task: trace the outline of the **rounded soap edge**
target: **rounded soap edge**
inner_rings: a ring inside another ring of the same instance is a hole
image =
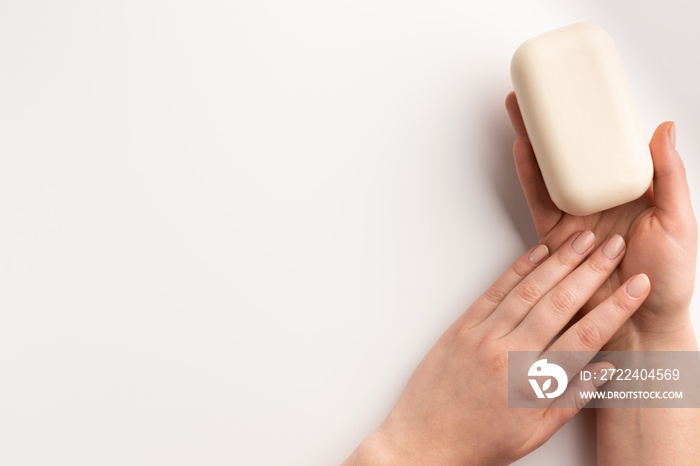
[[[653,180],[653,164],[650,153],[647,147],[645,160],[649,160],[644,165],[643,170],[638,171],[635,175],[635,179],[632,183],[635,187],[628,196],[621,197],[612,202],[585,202],[586,193],[582,187],[579,193],[572,185],[548,186],[548,191],[553,202],[559,209],[571,215],[578,216],[585,216],[613,208],[637,200],[647,192]]]

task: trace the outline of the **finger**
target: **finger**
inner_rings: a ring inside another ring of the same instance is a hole
[[[567,324],[577,312],[590,299],[609,277],[624,257],[625,242],[619,234],[610,238],[599,248],[581,265],[565,278],[540,300],[511,334],[513,338],[518,338],[542,348],[546,347]]]
[[[650,288],[649,278],[643,273],[632,277],[616,290],[613,294],[583,317],[551,345],[548,351],[574,351],[578,352],[593,351],[598,351],[616,332],[639,307],[648,295]],[[584,366],[584,360],[579,368]]]
[[[504,336],[512,331],[541,299],[546,294],[572,272],[574,268],[583,261],[595,244],[595,235],[590,231],[584,231],[576,234],[538,267],[513,288],[501,303],[487,319],[496,337]]]
[[[547,409],[544,414],[543,420],[547,430],[551,432],[555,432],[576,415],[588,402],[590,398],[581,395],[584,393],[592,394],[602,385],[607,382],[599,378],[591,380],[583,380],[579,371],[570,382],[565,392],[559,397],[554,399],[552,403]],[[587,365],[583,370],[593,373],[598,373],[605,369],[609,370],[614,369],[613,365],[607,362],[598,362]]]
[[[512,289],[549,256],[549,251],[546,245],[541,244],[532,248],[513,263],[489,288],[485,293],[480,296],[464,315],[464,325],[471,327],[479,324],[490,315],[505,298]]]
[[[507,95],[505,103],[508,114],[517,137],[527,137],[527,133],[522,115],[520,111],[515,92],[512,91]]]
[[[690,195],[685,168],[679,154],[675,148],[675,124],[671,122],[663,122],[656,130],[651,140],[650,145],[654,166],[653,190],[655,203],[663,224],[664,217],[675,220],[682,220],[689,217],[693,219]]]
[[[562,211],[554,204],[549,195],[540,170],[531,144],[527,138],[520,137],[515,140],[513,150],[514,160],[518,177],[526,199],[527,204],[534,222],[538,236],[541,238],[554,227],[563,215]]]

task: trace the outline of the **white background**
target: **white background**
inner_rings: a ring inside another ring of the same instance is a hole
[[[700,114],[700,34],[697,5],[690,2],[588,1],[248,1],[0,1],[0,463],[8,465],[303,465],[340,463],[385,417],[415,366],[443,331],[506,266],[536,240],[511,160],[513,135],[503,104],[510,89],[509,62],[516,47],[528,37],[577,21],[591,21],[607,29],[616,41],[649,136],[659,122],[675,119],[696,205],[700,207]],[[596,449],[585,415],[578,417],[520,465],[592,465]]]

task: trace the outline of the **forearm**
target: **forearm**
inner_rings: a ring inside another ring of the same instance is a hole
[[[598,464],[602,466],[626,464],[649,465],[662,464],[685,465],[695,464],[700,454],[700,409],[686,408],[601,408],[596,411]],[[667,338],[663,337],[637,338],[629,349],[638,351],[697,351],[697,345],[692,329],[689,325],[686,330]]]

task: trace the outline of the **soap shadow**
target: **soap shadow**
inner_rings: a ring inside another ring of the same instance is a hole
[[[484,146],[488,150],[483,155],[483,166],[497,197],[503,209],[507,214],[512,226],[518,233],[525,248],[531,247],[539,242],[534,226],[516,171],[512,152],[515,135],[505,108],[505,98],[507,93],[497,95],[493,92],[488,94],[479,107],[483,116],[483,125],[482,132],[485,136]]]

